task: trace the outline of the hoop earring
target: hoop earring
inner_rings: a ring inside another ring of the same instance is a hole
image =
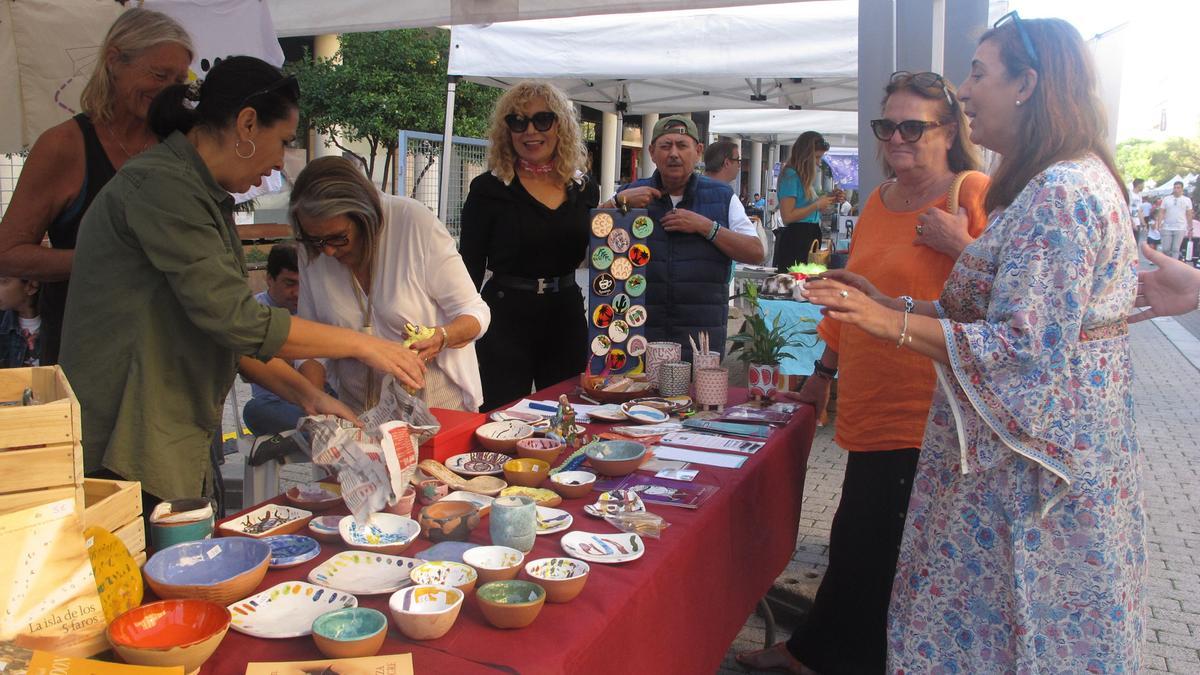
[[[250,153],[247,155],[242,155],[239,149],[243,141],[240,140],[235,143],[235,153],[239,158],[247,160],[253,157],[256,151],[256,146],[252,140],[244,141],[250,145],[251,149]]]

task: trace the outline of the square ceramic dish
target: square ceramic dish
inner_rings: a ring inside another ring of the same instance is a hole
[[[232,535],[259,538],[287,534],[293,534],[303,529],[313,516],[313,512],[288,506],[269,504],[220,525],[218,529],[226,536]]]
[[[347,607],[358,606],[357,598],[353,595],[300,581],[292,581],[279,584],[260,593],[228,606],[232,619],[231,625],[235,630],[254,637],[277,639],[310,635],[313,621],[322,614]]]
[[[309,581],[318,585],[357,595],[369,595],[393,592],[409,584],[411,570],[423,564],[424,560],[360,551],[344,551],[333,556],[312,570],[308,576]]]

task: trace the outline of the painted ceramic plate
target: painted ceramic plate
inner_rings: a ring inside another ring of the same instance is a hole
[[[632,305],[625,313],[625,319],[631,327],[638,327],[644,325],[648,317],[645,307],[641,305]]]
[[[607,404],[594,409],[588,413],[589,419],[593,421],[608,422],[615,422],[624,421],[627,417],[618,404]]]
[[[444,561],[463,562],[462,555],[465,551],[479,546],[477,543],[446,541],[434,545],[416,554],[415,557],[422,561]]]
[[[614,310],[619,313],[624,313],[631,307],[631,301],[629,295],[625,293],[620,293],[615,296],[612,301],[611,304]]]
[[[612,264],[614,259],[614,255],[611,249],[606,246],[600,246],[592,251],[591,259],[593,266],[599,270],[607,270]],[[615,278],[621,279],[614,274]]]
[[[498,475],[503,473],[503,463],[511,459],[510,456],[494,452],[479,451],[460,454],[446,459],[445,466],[456,473],[469,476],[492,475]]]
[[[599,213],[594,216],[591,223],[591,229],[593,234],[599,238],[606,238],[613,229],[614,223],[612,216],[606,213]]]
[[[494,411],[489,416],[491,421],[520,421],[536,428],[542,426],[548,425],[548,418],[533,413],[520,411],[508,410]]]
[[[623,281],[629,278],[633,271],[633,265],[627,257],[618,257],[610,263],[610,272],[615,279]]]
[[[647,282],[644,276],[640,274],[634,274],[625,281],[625,291],[632,297],[640,297],[646,291]]]
[[[573,518],[569,512],[559,509],[537,506],[537,515],[536,534],[541,535],[555,533],[568,529],[573,524]]]
[[[633,222],[631,230],[636,238],[643,239],[649,236],[652,232],[654,227],[654,223],[652,219],[646,216],[638,216]]]
[[[593,312],[593,324],[599,328],[607,328],[615,318],[616,314],[611,305],[603,303],[596,306]]]
[[[598,296],[602,297],[611,295],[615,290],[616,286],[616,282],[612,275],[606,272],[603,272],[596,276],[592,283],[593,292]]]
[[[571,556],[585,561],[610,564],[627,562],[642,557],[645,549],[642,539],[636,533],[594,533],[575,531],[564,534],[560,543],[564,551]]]
[[[627,365],[627,357],[625,351],[622,349],[612,349],[606,357],[606,367],[613,371],[620,371]]]
[[[321,549],[319,543],[311,537],[300,535],[279,535],[266,537],[262,540],[271,547],[271,555],[270,568],[276,569],[292,567],[308,561],[319,555]]]
[[[584,512],[588,515],[599,518],[620,513],[638,513],[647,511],[644,503],[638,494],[631,490],[614,490],[601,493],[595,503],[583,506]]]
[[[252,511],[238,519],[224,523],[218,527],[227,535],[238,535],[258,538],[293,533],[303,528],[314,515],[311,511],[285,506],[269,504]]]
[[[613,321],[608,328],[608,336],[613,343],[620,343],[625,341],[629,334],[629,325],[623,320],[618,319]]]
[[[612,340],[606,335],[598,335],[591,341],[591,350],[594,355],[599,356],[603,356],[608,353],[612,346]]]
[[[340,540],[339,524],[343,516],[339,515],[318,516],[311,520],[308,525],[309,531],[326,541],[333,540],[335,541]]]
[[[308,576],[309,581],[315,584],[347,593],[361,595],[373,595],[393,592],[409,584],[411,570],[425,562],[419,559],[358,551],[345,551],[335,555],[311,571]]]
[[[318,483],[306,483],[288,488],[284,493],[284,497],[292,506],[311,511],[322,511],[332,507],[342,502],[341,495]]]
[[[658,408],[642,404],[623,404],[623,410],[629,419],[637,423],[652,424],[665,422],[669,419],[669,415],[664,411]]]
[[[646,353],[648,347],[648,343],[645,337],[641,335],[632,335],[629,339],[626,345],[626,350],[629,355],[635,357],[639,357]]]
[[[629,250],[631,242],[631,237],[628,231],[620,228],[613,230],[607,238],[607,242],[610,249],[617,254],[622,254]]]
[[[97,589],[106,620],[111,621],[124,612],[139,606],[143,599],[144,591],[142,574],[125,545],[118,537],[99,526],[91,526],[83,532],[92,569],[97,583]]]
[[[300,581],[291,581],[279,584],[251,597],[228,606],[232,619],[231,625],[235,630],[251,636],[270,639],[279,639],[310,635],[313,621],[322,614],[339,609],[358,606],[358,599],[352,595]]]

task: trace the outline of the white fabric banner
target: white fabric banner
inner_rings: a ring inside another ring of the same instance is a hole
[[[190,34],[197,51],[191,67],[192,75],[202,78],[217,60],[232,55],[254,56],[276,66],[283,66],[284,55],[274,32],[268,3],[257,0],[146,0],[143,7],[162,12],[177,20]]]

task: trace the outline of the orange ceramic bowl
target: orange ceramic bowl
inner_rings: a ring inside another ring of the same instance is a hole
[[[214,653],[228,630],[232,616],[225,607],[210,601],[195,599],[171,599],[150,603],[130,610],[115,618],[107,630],[107,636],[117,654],[129,664],[162,667],[182,666],[189,675],[198,671],[205,661]]]
[[[527,438],[517,442],[516,446],[518,458],[528,458],[541,460],[551,464],[555,462],[566,445],[550,438]]]
[[[530,625],[541,611],[546,599],[546,591],[538,584],[523,580],[492,581],[478,588],[476,595],[480,609],[489,623],[498,628],[521,628]]]
[[[503,466],[505,480],[511,485],[534,488],[538,486],[548,478],[550,466],[548,462],[540,459],[522,458],[507,461]]]
[[[596,474],[585,471],[564,471],[551,476],[550,483],[553,490],[565,498],[570,499],[585,497],[591,493],[596,479]]]

